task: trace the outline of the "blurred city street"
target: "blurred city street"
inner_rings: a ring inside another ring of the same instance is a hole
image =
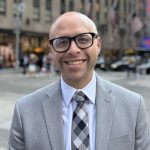
[[[20,71],[16,73],[15,70],[11,69],[2,69],[4,70],[0,70],[0,120],[0,150],[7,150],[8,140],[9,131],[13,112],[14,106],[15,103],[18,98],[48,84],[55,81],[59,76],[60,75],[52,74],[35,74],[34,76],[24,75]],[[125,87],[131,90],[139,93],[144,97],[147,111],[148,112],[149,122],[150,120],[150,75],[147,75],[137,76],[134,74],[128,77],[126,72],[115,72],[107,71],[109,72],[104,72],[100,70],[96,70],[99,75],[105,79],[106,79],[120,85]]]
[[[52,35],[48,36],[51,26],[56,25],[52,23],[59,15],[69,11],[75,11],[84,14],[92,20],[97,28],[97,32],[101,40],[101,54],[98,59],[95,68],[97,73],[103,78],[126,88],[137,93],[141,94],[144,98],[148,116],[148,120],[150,123],[150,0],[120,0],[81,0],[77,1],[73,0],[63,0],[65,1],[49,0],[33,1],[31,5],[31,0],[17,0],[11,1],[1,0],[0,3],[0,66],[0,140],[0,150],[8,150],[8,140],[14,107],[15,103],[19,98],[55,81],[59,78],[58,70],[53,65],[53,56],[49,49],[54,45],[48,42],[52,40]],[[69,31],[64,31],[56,36],[55,34],[53,38],[61,36],[77,37],[80,31],[72,29],[70,25]],[[78,40],[74,39],[74,41],[79,48]],[[76,21],[75,24],[82,25],[82,22]],[[97,36],[93,36],[94,40],[99,39]],[[95,35],[87,33],[88,36]],[[84,31],[80,32],[85,35]],[[71,40],[67,41],[71,44]]]

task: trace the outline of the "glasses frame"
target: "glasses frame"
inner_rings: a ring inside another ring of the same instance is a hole
[[[65,36],[59,37],[52,39],[49,40],[49,44],[52,46],[55,51],[59,53],[63,53],[68,51],[71,45],[71,42],[74,41],[75,42],[77,47],[81,49],[85,49],[91,47],[93,45],[94,39],[94,38],[98,38],[99,36],[99,35],[93,32],[85,32],[87,33],[82,33],[72,37],[69,37]],[[77,37],[81,35],[84,34],[82,35],[86,34],[90,34],[92,36],[92,40],[91,45],[87,46],[88,47],[83,48],[77,45],[76,40],[75,41],[76,37]],[[63,51],[58,51],[54,48],[53,41],[59,38],[68,38],[69,40],[69,45],[67,49]]]

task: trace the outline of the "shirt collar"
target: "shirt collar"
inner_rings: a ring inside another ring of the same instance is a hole
[[[96,75],[94,71],[92,79],[84,88],[80,89],[76,89],[72,87],[66,83],[65,82],[62,77],[61,75],[61,86],[62,94],[65,104],[68,106],[71,101],[72,98],[74,93],[75,93],[76,90],[81,90],[89,99],[93,104],[95,104],[96,90]]]

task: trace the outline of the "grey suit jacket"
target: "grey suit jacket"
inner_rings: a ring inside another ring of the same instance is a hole
[[[97,75],[96,108],[96,146],[95,150],[150,150],[150,131],[147,119],[143,100],[141,96],[128,90],[109,82],[102,79]],[[9,150],[65,150],[64,137],[63,133],[62,104],[62,98],[60,84],[60,80],[55,83],[41,89],[22,98],[16,104],[10,132],[9,145]]]

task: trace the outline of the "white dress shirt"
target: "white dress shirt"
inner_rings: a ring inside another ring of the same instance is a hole
[[[63,100],[63,116],[64,130],[65,150],[71,150],[71,136],[72,120],[72,116],[77,104],[75,101],[71,101],[72,97],[76,90],[80,90],[89,98],[90,102],[85,104],[87,108],[88,117],[89,121],[89,127],[90,145],[90,150],[95,150],[95,138],[96,120],[96,110],[95,106],[96,88],[96,78],[95,73],[94,71],[92,79],[84,88],[80,89],[76,89],[72,87],[65,83],[62,77],[61,78],[61,85]]]

